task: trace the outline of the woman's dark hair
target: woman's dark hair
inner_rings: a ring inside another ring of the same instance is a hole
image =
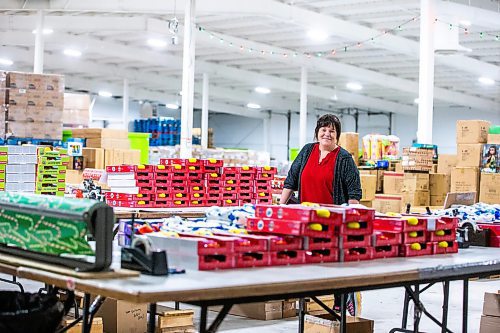
[[[492,145],[490,146],[489,146],[487,151],[485,155],[486,156],[490,156],[490,149],[493,148],[494,148],[495,152],[493,155],[493,156],[497,155],[497,146],[493,145]]]
[[[315,130],[314,139],[317,140],[317,136],[320,128],[322,127],[326,127],[331,126],[336,129],[336,135],[337,141],[339,140],[341,132],[341,125],[340,121],[337,116],[336,116],[332,114],[325,114],[318,119]]]

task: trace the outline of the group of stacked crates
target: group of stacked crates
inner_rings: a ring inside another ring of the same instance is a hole
[[[160,165],[107,166],[108,181],[111,191],[106,193],[106,198],[108,205],[116,207],[141,208],[207,207],[212,206],[240,206],[247,203],[272,203],[271,182],[277,170],[273,167],[235,167],[225,168],[222,160],[212,159],[204,160],[193,158],[189,159],[160,159]]]
[[[165,118],[151,118],[149,119],[140,119],[134,121],[134,132],[148,133],[152,133],[150,140],[150,146],[174,146],[180,143],[180,120],[171,119]]]
[[[66,171],[68,167],[70,159],[67,154],[67,150],[62,148],[56,148],[52,149],[47,147],[39,147],[37,153],[36,179],[35,180],[35,193],[37,194],[61,196],[64,196],[66,184]]]

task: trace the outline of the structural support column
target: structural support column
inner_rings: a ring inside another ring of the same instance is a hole
[[[417,139],[419,143],[432,144],[433,119],[433,103],[434,81],[434,36],[435,4],[435,0],[421,0],[420,32],[420,49],[419,72],[419,88],[418,121]]]
[[[124,129],[128,131],[129,123],[129,84],[128,79],[124,78],[123,81],[123,106],[122,117],[123,125]]]
[[[270,143],[269,138],[270,128],[271,112],[269,111],[267,115],[263,118],[263,150],[270,153]]]
[[[307,79],[308,81],[307,74],[307,70],[304,66],[301,69],[301,85],[300,100],[299,135],[299,150],[306,144],[307,132]]]
[[[188,158],[192,157],[192,138],[193,116],[194,91],[195,49],[195,0],[190,0],[186,2],[184,29],[183,60],[182,102],[181,115],[181,126],[180,149],[180,158]]]
[[[37,25],[35,37],[34,63],[34,73],[39,74],[43,74],[44,52],[44,37],[43,33],[44,25],[44,14],[43,10],[38,10]]]
[[[207,73],[203,73],[203,79],[202,102],[201,125],[201,144],[203,149],[208,149],[208,124],[209,102],[209,77]]]

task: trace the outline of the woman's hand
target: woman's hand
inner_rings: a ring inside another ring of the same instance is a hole
[[[289,200],[293,193],[293,190],[284,188],[281,194],[280,200],[279,203],[282,204],[287,204],[288,200]]]
[[[357,200],[354,200],[352,199],[347,202],[350,204],[358,204],[361,203]]]

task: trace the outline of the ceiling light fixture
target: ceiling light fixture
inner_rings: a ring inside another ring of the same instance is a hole
[[[53,29],[49,28],[45,28],[42,30],[43,34],[44,35],[48,35],[53,33],[54,32]],[[33,32],[31,33],[35,34],[37,33],[37,29],[35,29],[31,31]]]
[[[74,49],[65,49],[63,52],[65,55],[73,57],[80,57],[82,54],[82,52],[78,50]]]
[[[262,107],[258,104],[253,103],[249,103],[246,105],[248,108],[255,109],[259,109]]]
[[[166,107],[166,108],[174,110],[178,110],[179,109],[179,105],[171,103],[165,105]]]
[[[0,65],[11,66],[14,62],[12,60],[5,58],[0,58]]]
[[[312,29],[308,31],[308,37],[315,41],[323,41],[327,39],[328,38],[328,34],[325,32],[321,30],[317,29]]]
[[[147,40],[147,44],[152,47],[159,48],[163,48],[167,46],[167,42],[163,41],[165,40],[151,38]]]
[[[105,91],[100,91],[99,90],[98,95],[102,97],[109,98],[113,96],[111,92]]]
[[[354,82],[350,82],[346,84],[346,87],[351,90],[356,91],[362,90],[363,88],[361,84]]]
[[[253,90],[255,90],[255,92],[263,94],[268,94],[272,91],[268,88],[264,87],[257,87]]]
[[[494,85],[495,83],[496,82],[492,79],[487,77],[479,77],[478,80],[481,84],[486,85]]]

